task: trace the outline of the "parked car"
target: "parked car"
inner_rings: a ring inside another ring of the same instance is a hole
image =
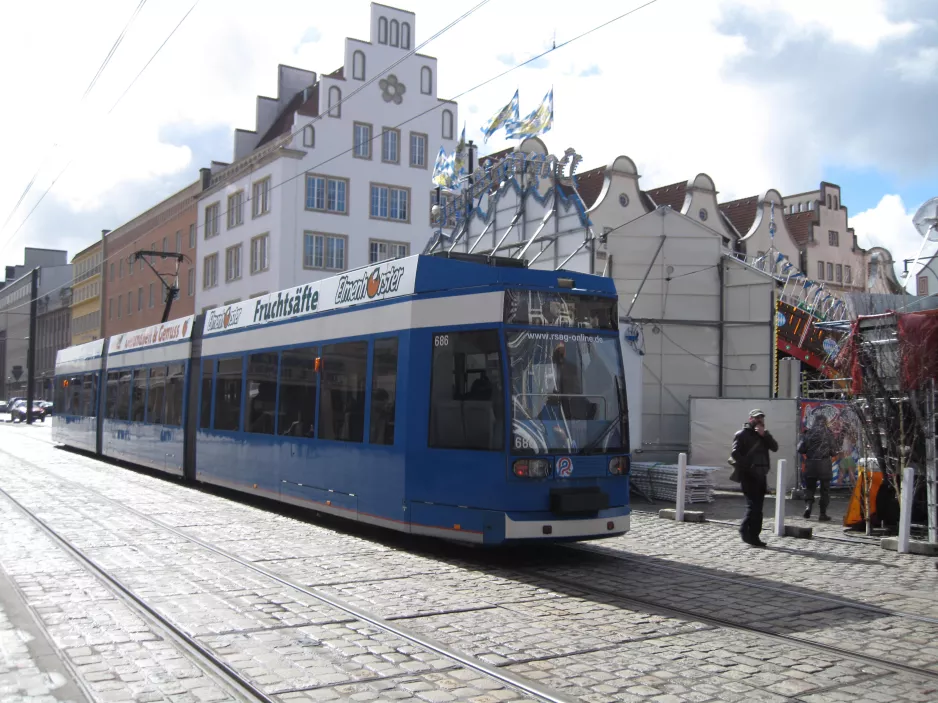
[[[26,413],[27,404],[25,400],[20,400],[15,403],[10,411],[12,422],[24,422],[27,420]],[[44,422],[47,412],[38,402],[34,402],[30,414],[32,419]]]
[[[53,409],[53,403],[50,401],[41,400],[43,401],[37,401],[40,406],[45,410],[47,416],[51,416],[54,414]]]

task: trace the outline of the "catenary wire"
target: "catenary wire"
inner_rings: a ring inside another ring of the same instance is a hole
[[[656,3],[659,0],[650,0],[645,3],[598,25],[562,43],[511,67],[469,88],[446,100],[440,100],[439,103],[397,124],[392,129],[396,129],[461,98],[485,86],[526,65],[560,49],[638,11]],[[270,191],[308,174],[354,150],[356,145],[338,153],[299,173],[271,186]],[[102,269],[101,276],[105,275],[105,263],[112,260],[124,251],[130,248],[136,242],[130,242],[101,260]],[[75,278],[50,290],[50,294],[75,282]],[[31,304],[31,299],[8,309],[13,310]],[[196,232],[205,227],[198,220],[195,224]],[[137,238],[144,237],[157,228],[155,226]],[[381,135],[374,134],[369,142],[375,142]],[[218,218],[228,213],[227,209],[218,213]],[[252,201],[249,196],[243,201],[246,203]]]
[[[199,3],[201,0],[196,0],[193,4],[146,63],[111,107],[105,115],[110,115],[134,85],[146,69],[156,57]],[[60,178],[76,159],[72,158],[66,163],[30,210],[24,219],[0,248],[5,249],[15,238]]]
[[[140,2],[118,36],[96,73],[87,87],[78,103],[78,108],[82,105],[109,63],[126,34],[129,28],[148,0],[140,0]],[[46,153],[27,185],[0,228],[0,233],[4,230],[35,183],[51,153],[57,145],[53,144],[52,148]]]

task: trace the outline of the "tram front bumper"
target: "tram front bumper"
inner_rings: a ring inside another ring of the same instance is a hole
[[[630,528],[630,514],[580,519],[513,520],[505,514],[505,540],[552,539],[569,539],[608,536],[626,533]]]

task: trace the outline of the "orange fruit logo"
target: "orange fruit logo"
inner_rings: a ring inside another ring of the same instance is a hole
[[[224,313],[223,318],[223,326],[225,329],[229,325],[231,318],[230,308],[227,308]]]
[[[380,276],[379,269],[375,269],[369,278],[367,284],[367,294],[370,299],[378,293],[380,282]]]

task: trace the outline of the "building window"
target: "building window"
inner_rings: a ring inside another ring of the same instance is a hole
[[[162,252],[165,252],[164,253],[168,251],[168,239],[167,237],[163,237],[162,244]]]
[[[270,188],[270,176],[253,184],[252,193],[252,216],[255,218],[264,215],[270,211],[270,204],[269,200]]]
[[[133,302],[132,297],[132,293],[128,292],[126,300],[126,313],[128,316],[132,314]]]
[[[336,86],[330,86],[328,93],[328,116],[337,118],[341,117],[341,105],[342,97],[340,88]]]
[[[835,210],[839,209],[839,200],[837,195],[833,196],[833,207]]]
[[[304,236],[304,268],[311,269],[342,271],[346,268],[345,256],[347,241],[346,235],[334,235],[306,232]]]
[[[108,302],[108,319],[111,320],[113,319],[113,299],[109,299]]]
[[[831,210],[832,205],[832,201],[831,196],[829,193],[826,198],[827,208]]]
[[[122,295],[118,295],[117,300],[117,318],[121,320],[122,304]]]
[[[432,68],[425,66],[421,68],[420,87],[421,93],[431,95],[433,91],[432,84]]]
[[[840,285],[843,281],[843,268],[841,264],[837,264],[835,268],[836,282]]]
[[[877,269],[876,262],[870,260],[867,265],[867,274],[869,278],[877,274]]]
[[[381,44],[388,44],[388,20],[384,17],[380,17],[378,24],[378,42]]]
[[[921,275],[917,277],[916,294],[918,296],[929,296],[928,275]]]
[[[390,33],[389,44],[395,47],[399,46],[400,32],[400,28],[398,20],[392,19],[390,23]]]
[[[250,263],[251,269],[251,273],[253,274],[268,270],[269,266],[269,235],[265,234],[252,238],[251,243],[251,259]]]
[[[114,281],[115,273],[115,264],[112,262],[110,265],[109,281],[112,282]]]
[[[369,263],[376,263],[392,259],[408,257],[409,252],[409,246],[407,243],[377,240],[369,240]]]
[[[123,259],[119,260],[118,270],[119,274],[118,275],[119,279],[122,279],[123,275]]]
[[[203,289],[209,289],[215,287],[217,284],[217,274],[218,256],[217,253],[205,257],[203,264]]]
[[[227,228],[231,229],[243,224],[243,191],[238,191],[228,197],[227,204]]]
[[[218,226],[219,204],[216,202],[206,207],[205,213],[204,234],[204,238],[207,239],[214,237],[218,234]]]
[[[358,80],[365,80],[365,56],[363,52],[359,50],[353,51],[352,71],[353,79]]]
[[[189,225],[189,248],[193,250],[196,246],[196,227],[195,223]]]
[[[442,110],[442,139],[453,139],[453,113],[449,110]]]
[[[353,126],[353,154],[355,158],[371,159],[371,150],[372,128],[370,124],[356,122]]]
[[[388,128],[384,128],[382,135],[382,161],[386,163],[399,163],[400,139],[400,134],[399,130]]]
[[[318,438],[325,440],[335,440],[361,443],[364,438],[365,392],[366,383],[368,342],[359,341],[324,346],[322,350],[322,363],[324,367],[334,370],[321,375],[320,410],[318,420]]]
[[[195,283],[195,271],[194,267],[190,267],[188,271],[187,293],[190,297],[194,295]]]
[[[823,261],[818,261],[818,279],[823,281],[825,276],[825,265]]]
[[[839,232],[831,230],[829,232],[829,246],[838,247],[839,245]]]
[[[138,288],[138,295],[137,308],[140,312],[143,308],[143,288],[142,286]]]
[[[402,22],[401,27],[401,48],[406,49],[410,49],[411,37],[411,29],[409,23],[405,22]]]
[[[428,135],[412,132],[410,135],[410,166],[418,168],[427,168],[427,151]]]
[[[315,131],[312,125],[306,125],[303,130],[303,146],[309,148],[315,148]]]
[[[409,194],[410,189],[371,184],[371,219],[386,219],[405,222],[409,220],[409,210],[408,206]]]
[[[844,275],[845,283],[849,285],[852,284],[852,273],[850,265],[845,265],[844,270]]]
[[[826,280],[830,281],[834,280],[834,268],[833,263],[828,262],[826,265],[827,269],[827,273]]]
[[[242,245],[239,244],[226,249],[226,282],[230,282],[241,278],[241,255]]]
[[[177,253],[181,253],[182,249],[182,234],[181,230],[176,232],[175,239],[175,247],[174,251]],[[131,271],[132,273],[132,266]]]
[[[348,181],[344,179],[308,174],[306,180],[306,188],[305,209],[310,210],[347,214],[347,201]]]
[[[148,305],[150,309],[154,307],[154,284],[150,282],[149,287],[149,301]]]

